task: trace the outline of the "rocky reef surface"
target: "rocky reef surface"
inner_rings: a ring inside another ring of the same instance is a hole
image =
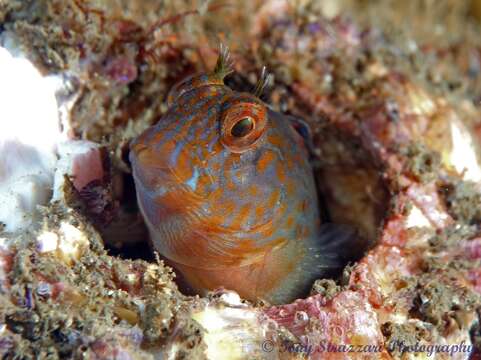
[[[400,2],[322,1],[185,2],[181,1],[10,1],[0,2],[0,150],[0,355],[6,359],[298,359],[478,358],[481,352],[481,261],[481,174],[479,144],[481,137],[481,6],[479,1]],[[307,121],[312,131],[312,158],[325,220],[354,225],[363,236],[359,248],[359,261],[348,265],[338,279],[318,279],[308,297],[283,306],[245,302],[227,288],[203,298],[180,292],[173,272],[151,251],[136,203],[127,155],[129,141],[164,114],[169,87],[188,74],[212,68],[217,58],[219,41],[230,47],[236,72],[226,80],[233,89],[252,91],[264,65],[274,76],[263,98],[276,109]]]

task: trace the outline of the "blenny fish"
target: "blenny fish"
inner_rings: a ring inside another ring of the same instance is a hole
[[[254,94],[233,91],[224,84],[224,77],[232,71],[227,50],[221,50],[214,72],[190,76],[173,87],[168,96],[168,112],[155,124],[132,141],[130,155],[139,206],[149,230],[154,247],[180,272],[193,289],[200,293],[222,287],[236,291],[245,298],[251,300],[262,299],[274,304],[284,303],[306,294],[314,281],[342,265],[341,247],[352,237],[352,232],[332,224],[321,226],[315,182],[304,138],[300,135],[289,118],[271,109]],[[262,89],[266,82],[264,76],[257,89]]]

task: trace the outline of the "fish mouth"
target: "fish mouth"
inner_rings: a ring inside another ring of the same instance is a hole
[[[152,192],[163,193],[167,191],[190,193],[193,198],[206,199],[209,195],[209,190],[214,183],[214,179],[209,169],[202,166],[202,162],[190,147],[185,147],[178,150],[178,144],[159,148],[142,144],[136,144],[130,156],[135,178],[139,181],[144,184],[145,188]]]

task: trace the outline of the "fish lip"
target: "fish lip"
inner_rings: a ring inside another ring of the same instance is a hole
[[[190,152],[191,162],[190,160],[186,167],[174,166],[170,164],[170,153],[164,156],[157,157],[157,163],[154,167],[141,161],[141,154],[145,149],[140,149],[136,151],[131,151],[129,156],[132,166],[134,177],[136,172],[142,173],[145,168],[150,169],[155,168],[155,176],[157,180],[155,183],[156,187],[167,187],[171,191],[178,191],[187,192],[199,198],[207,199],[211,192],[210,190],[203,193],[196,191],[197,186],[191,186],[188,183],[200,178],[206,176],[208,182],[206,188],[214,184],[214,178],[212,173],[208,167],[202,166],[203,165],[197,154],[193,153],[191,148],[187,147],[184,151]],[[148,184],[144,184],[145,188],[157,193],[160,189],[154,189]],[[193,175],[187,179],[181,174],[187,170]],[[143,183],[142,176],[135,176]]]

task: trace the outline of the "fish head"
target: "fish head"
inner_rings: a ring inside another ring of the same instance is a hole
[[[159,121],[133,141],[130,154],[139,205],[149,228],[156,249],[167,258],[178,263],[205,269],[247,265],[260,260],[268,251],[281,246],[299,234],[299,223],[308,223],[317,216],[317,204],[312,174],[303,140],[284,117],[271,109],[253,94],[234,91],[222,83],[223,75],[215,72],[191,76],[173,87],[168,99],[169,109]]]

